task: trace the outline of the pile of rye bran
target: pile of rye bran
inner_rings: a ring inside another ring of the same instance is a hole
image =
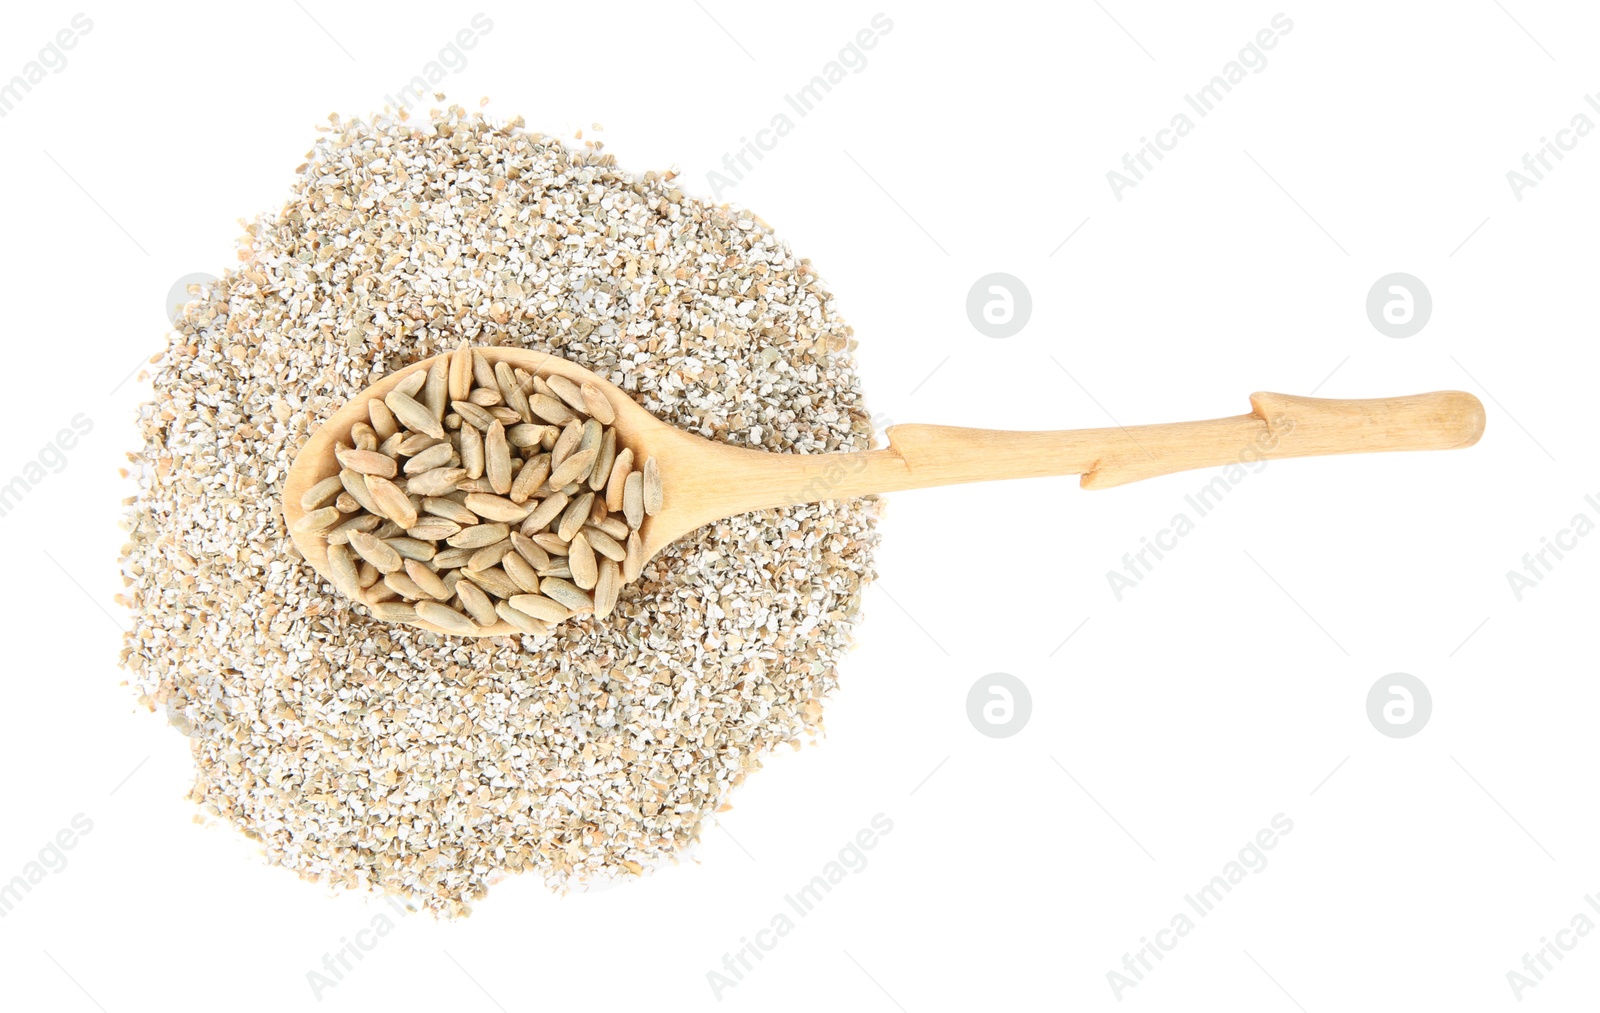
[[[124,570],[134,623],[122,657],[142,698],[190,736],[198,771],[193,800],[262,844],[268,859],[311,879],[390,892],[437,913],[460,914],[499,877],[531,868],[554,888],[643,872],[676,858],[768,751],[818,729],[872,573],[876,503],[856,501],[763,511],[714,524],[656,557],[607,618],[567,622],[547,637],[451,638],[379,621],[335,592],[293,550],[277,503],[286,471],[309,434],[351,396],[385,374],[459,342],[532,347],[573,359],[622,387],[658,417],[714,439],[789,453],[866,449],[873,441],[844,325],[816,273],[752,214],[696,201],[674,188],[671,173],[625,174],[591,142],[586,151],[453,107],[416,119],[330,120],[282,209],[248,224],[237,266],[188,306],[153,377],[154,399],[144,406]]]

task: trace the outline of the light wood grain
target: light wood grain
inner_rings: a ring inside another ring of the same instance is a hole
[[[1474,445],[1484,429],[1484,408],[1472,394],[1453,391],[1364,400],[1317,399],[1270,393],[1253,393],[1248,414],[1203,421],[1046,432],[1018,432],[903,424],[888,429],[889,447],[865,452],[810,455],[780,454],[720,444],[687,433],[651,416],[624,391],[571,362],[533,350],[487,347],[479,349],[491,363],[504,361],[532,372],[595,384],[615,410],[618,448],[632,448],[636,467],[655,456],[663,481],[663,507],[640,528],[646,559],[712,521],[757,509],[960,483],[1077,474],[1084,489],[1099,489],[1180,471],[1267,459],[1385,451],[1454,449]],[[285,480],[282,507],[289,526],[301,517],[300,496],[319,480],[339,472],[333,446],[367,416],[367,400],[387,394],[407,374],[428,369],[433,360],[423,360],[384,378],[354,397],[310,437]],[[296,548],[317,571],[327,577],[326,540],[318,534],[293,533]],[[482,635],[512,635],[518,631],[504,622],[484,629]]]

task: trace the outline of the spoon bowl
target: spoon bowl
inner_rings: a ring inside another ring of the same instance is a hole
[[[655,418],[620,388],[573,362],[535,350],[494,346],[475,347],[492,366],[500,361],[542,377],[561,376],[579,385],[589,382],[600,389],[614,410],[619,452],[624,447],[632,449],[638,462],[654,455],[662,472],[663,498],[661,510],[654,516],[647,516],[639,528],[646,562],[676,538],[700,525],[685,520],[669,474],[691,464],[693,451],[702,443],[714,446]],[[321,480],[339,474],[341,466],[334,453],[339,442],[355,424],[369,419],[368,401],[381,400],[414,373],[427,374],[438,356],[417,362],[385,376],[358,393],[314,432],[292,464],[284,485],[282,510],[296,548],[318,573],[332,580],[327,558],[328,542],[322,534],[294,529],[306,512],[300,503],[303,494]],[[504,621],[480,628],[479,636],[520,635],[520,631]],[[450,632],[419,619],[413,625],[442,634]]]

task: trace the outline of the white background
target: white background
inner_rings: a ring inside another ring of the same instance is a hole
[[[0,444],[0,483],[19,473],[75,412],[94,420],[67,463],[0,521],[11,552],[4,588],[9,653],[0,766],[6,772],[0,881],[17,874],[81,812],[94,823],[68,859],[0,920],[0,1002],[15,1010],[715,1007],[708,975],[879,812],[894,821],[869,863],[827,897],[732,990],[718,1008],[751,1009],[1505,1009],[1520,1007],[1506,976],[1600,892],[1593,782],[1596,774],[1594,608],[1600,537],[1586,539],[1518,602],[1505,573],[1581,512],[1600,519],[1591,390],[1595,368],[1595,135],[1517,201],[1505,176],[1597,91],[1593,6],[1548,0],[1279,8],[1260,4],[991,3],[936,12],[931,5],[485,4],[494,27],[442,87],[534,129],[601,136],[626,167],[684,170],[685,189],[706,196],[707,174],[882,10],[894,27],[831,95],[726,196],[756,210],[824,273],[856,331],[871,409],[894,420],[1041,429],[1195,419],[1245,412],[1252,390],[1381,397],[1450,387],[1477,393],[1488,409],[1488,432],[1476,448],[1453,452],[1276,462],[1244,482],[1120,603],[1105,575],[1211,476],[1184,474],[1084,493],[1072,478],[907,493],[893,497],[859,647],[844,668],[824,739],[757,775],[694,859],[641,883],[556,897],[531,877],[500,883],[470,920],[406,917],[336,986],[315,999],[306,974],[387,908],[269,868],[240,835],[193,824],[185,740],[136,706],[118,668],[117,475],[147,384],[123,378],[163,344],[169,284],[231,264],[237,219],[280,204],[317,124],[329,112],[365,115],[419,71],[479,8],[324,1],[84,8],[94,27],[51,75],[0,121],[11,437]],[[1105,177],[1282,10],[1294,22],[1262,71],[1247,78],[1144,181],[1116,200]],[[1294,821],[1266,865],[1243,884],[1119,1001],[1107,977],[1278,813]],[[1034,314],[1020,335],[1002,341],[979,335],[963,305],[973,281],[992,271],[1021,279]],[[992,740],[973,729],[965,697],[979,676],[1006,671],[1030,688],[1032,719],[1017,736]],[[1366,291],[1382,275],[1404,271],[1432,293],[1433,317],[1419,334],[1386,338],[1367,321]],[[1432,690],[1433,717],[1402,740],[1376,732],[1365,713],[1368,690],[1381,676],[1405,671]],[[1520,1008],[1572,1010],[1600,990],[1600,934],[1578,940]],[[79,8],[41,1],[6,14],[0,80],[31,59]]]

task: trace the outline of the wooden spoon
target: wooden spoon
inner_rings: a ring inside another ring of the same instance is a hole
[[[1084,489],[1098,489],[1179,471],[1267,459],[1382,451],[1455,449],[1473,445],[1484,432],[1483,405],[1470,393],[1451,391],[1365,400],[1320,399],[1255,392],[1249,414],[1195,422],[1042,432],[1015,432],[928,425],[896,425],[887,430],[888,448],[850,453],[784,454],[727,445],[692,435],[652,416],[621,389],[572,362],[534,350],[489,346],[476,349],[492,364],[502,360],[541,376],[560,375],[578,384],[592,383],[605,393],[614,408],[619,448],[631,447],[638,462],[655,457],[663,486],[662,508],[639,528],[646,560],[707,523],[753,510],[918,488],[991,480],[1079,474]],[[404,377],[431,367],[429,358],[390,374],[356,395],[311,436],[286,477],[281,508],[289,528],[303,515],[300,498],[314,483],[339,472],[334,444],[368,416],[367,400],[385,397]],[[294,532],[293,541],[307,561],[330,582],[326,540],[316,533]],[[480,636],[513,635],[519,631],[505,622],[481,629]]]

